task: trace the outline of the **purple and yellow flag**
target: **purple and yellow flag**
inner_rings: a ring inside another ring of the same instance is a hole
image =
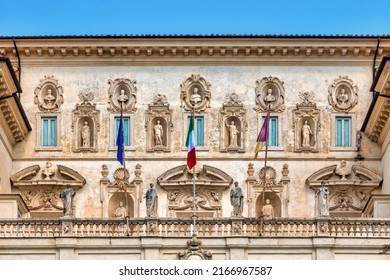
[[[255,150],[255,154],[254,158],[256,159],[259,151],[262,149],[263,145],[264,142],[267,141],[268,137],[268,133],[269,129],[268,130],[270,116],[270,112],[268,110],[267,114],[257,138],[257,144]]]

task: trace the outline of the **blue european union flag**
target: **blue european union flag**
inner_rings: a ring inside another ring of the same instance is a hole
[[[124,142],[123,123],[123,119],[122,112],[121,112],[119,128],[118,127],[117,142],[116,140],[117,148],[117,159],[123,166],[124,160]]]

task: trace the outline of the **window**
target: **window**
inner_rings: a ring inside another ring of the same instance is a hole
[[[41,133],[42,131],[41,140],[41,146],[45,147],[50,146],[57,146],[57,118],[55,117],[42,117],[41,120]]]
[[[202,116],[195,116],[194,121],[194,127],[195,141],[195,145],[198,146],[204,146],[204,117]],[[188,116],[188,121],[187,132],[188,130],[191,116]]]
[[[130,146],[131,144],[131,140],[130,142],[131,137],[130,132],[131,132],[130,127],[131,129],[130,117],[123,117],[123,124],[124,142],[124,146]],[[115,117],[115,140],[114,145],[116,145],[117,141],[118,131],[120,123],[120,117]]]
[[[268,145],[271,146],[278,146],[278,117],[276,116],[272,116],[270,117],[269,128],[268,141],[269,141]],[[265,119],[265,116],[262,117],[263,123]],[[267,143],[264,143],[264,145],[267,145]]]
[[[336,125],[335,132],[336,130],[335,138],[335,142],[336,146],[347,147],[352,146],[351,139],[351,124],[352,122],[350,117],[336,117]]]

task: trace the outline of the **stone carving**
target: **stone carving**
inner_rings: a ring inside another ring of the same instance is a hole
[[[236,220],[236,219],[232,221],[232,233],[235,235],[241,235],[242,233],[243,228],[242,219]]]
[[[350,175],[351,173],[351,169],[346,166],[346,161],[344,160],[343,159],[340,163],[340,167],[336,169],[335,173],[338,175],[340,175],[342,177],[341,180],[346,180],[346,176]]]
[[[316,106],[313,100],[314,98],[314,92],[302,92],[300,95],[301,103],[298,103],[293,111],[294,137],[294,146],[295,152],[318,152],[319,150],[318,131],[320,127],[319,116],[320,118],[320,110]]]
[[[339,76],[339,78],[334,80],[333,84],[329,86],[328,91],[329,94],[328,97],[329,104],[337,111],[346,112],[350,111],[358,102],[358,90],[357,86],[353,84],[353,81],[346,76]]]
[[[224,190],[228,189],[232,182],[232,178],[222,171],[214,167],[206,165],[200,166],[197,172],[195,203],[196,212],[199,217],[221,217],[222,213],[222,194]],[[158,185],[167,192],[167,212],[169,217],[191,217],[193,214],[193,206],[194,202],[193,191],[193,181],[192,183],[193,174],[189,172],[186,165],[181,165],[167,171],[158,177],[157,180]]]
[[[242,216],[243,211],[244,197],[242,191],[242,189],[238,186],[238,182],[236,182],[234,183],[235,187],[230,191],[230,200],[231,204],[233,207],[232,216]]]
[[[79,93],[80,102],[76,104],[76,108],[72,112],[72,129],[74,134],[73,151],[76,152],[97,152],[98,148],[97,146],[98,140],[98,133],[100,130],[100,111],[96,109],[96,104],[91,101],[95,98],[94,97],[93,93],[88,90],[84,90]]]
[[[177,259],[180,260],[211,260],[212,258],[212,253],[209,251],[204,250],[201,248],[202,242],[198,240],[196,236],[194,236],[189,240],[187,242],[187,249],[178,253],[177,255]]]
[[[335,165],[323,168],[309,176],[306,182],[315,192],[324,184],[326,185],[329,191],[329,212],[332,216],[339,217],[361,217],[364,208],[371,195],[372,191],[379,186],[382,179],[382,177],[364,166],[357,164],[347,167],[346,163],[342,161],[339,166]]]
[[[326,187],[324,183],[323,183],[321,187],[316,191],[316,196],[318,199],[318,215],[321,217],[325,217],[329,216],[329,204],[328,206],[329,197],[330,193],[327,187]]]
[[[74,205],[74,199],[75,193],[71,187],[69,187],[65,189],[60,193],[60,198],[62,198],[63,202],[63,213],[65,217],[72,216],[74,216],[74,209],[73,211]]]
[[[150,182],[150,187],[147,191],[145,195],[146,201],[146,211],[147,217],[155,217],[157,216],[158,208],[158,196],[153,184],[151,183]]]
[[[53,77],[55,76],[44,76],[44,79],[40,80],[40,84],[36,87],[34,92],[35,94],[34,102],[38,105],[39,110],[45,112],[54,112],[58,111],[63,103],[63,91],[62,87],[58,84],[58,80]]]
[[[52,167],[52,163],[48,161],[45,166],[44,170],[42,170],[42,176],[43,176],[45,180],[50,180],[53,175],[55,174],[56,170],[56,169]]]
[[[109,105],[108,110],[111,112],[120,112],[122,106],[122,111],[126,113],[132,113],[136,111],[137,96],[137,92],[136,81],[124,78],[119,78],[114,80],[109,80],[108,82],[110,86],[108,91],[109,97]]]
[[[285,90],[282,82],[276,77],[269,76],[256,81],[256,86],[255,90],[256,96],[256,104],[255,111],[260,112],[266,112],[269,105],[269,109],[274,112],[281,112],[285,110]]]
[[[268,199],[266,199],[265,204],[262,208],[262,214],[263,218],[268,219],[270,219],[274,217],[274,209],[272,205],[270,204],[270,200]]]
[[[239,99],[238,95],[234,92],[226,96],[222,109],[219,112],[219,126],[221,130],[220,147],[220,152],[245,152],[245,137],[246,131],[248,127],[246,119],[246,110],[243,106],[243,103]]]
[[[120,200],[119,205],[116,209],[114,215],[116,217],[122,218],[126,217],[127,210],[122,201],[121,202]]]
[[[181,85],[181,92],[180,96],[181,102],[181,106],[187,111],[192,111],[193,109],[197,112],[205,111],[210,105],[211,94],[210,89],[211,84],[204,78],[199,75],[192,74],[191,77],[187,78]]]
[[[165,96],[161,94],[157,94],[149,105],[149,108],[146,114],[145,122],[146,121],[145,127],[147,132],[147,151],[150,152],[162,151],[163,152],[169,152],[171,143],[171,134],[173,130],[172,115],[172,110],[169,109],[169,105]]]

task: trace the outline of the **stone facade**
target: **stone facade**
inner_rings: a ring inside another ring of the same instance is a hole
[[[59,217],[64,206],[56,194],[69,185],[74,189],[74,219],[115,219],[118,205],[126,205],[129,219],[144,219],[147,215],[145,194],[150,183],[154,184],[158,198],[158,215],[146,219],[145,232],[152,236],[141,241],[159,243],[163,238],[160,218],[184,219],[191,218],[194,200],[198,218],[209,220],[231,218],[230,191],[236,181],[243,191],[243,218],[261,218],[265,199],[269,199],[276,219],[314,219],[318,216],[316,191],[323,181],[330,187],[330,219],[341,217],[346,218],[377,217],[374,208],[366,207],[374,194],[390,194],[384,166],[388,165],[388,152],[382,153],[380,145],[372,141],[364,134],[357,140],[371,100],[372,73],[371,68],[375,45],[370,38],[341,39],[346,47],[332,46],[335,39],[317,39],[313,41],[304,38],[274,39],[248,37],[244,40],[211,38],[205,43],[199,38],[190,39],[187,47],[182,47],[181,38],[147,39],[146,45],[136,40],[105,40],[91,37],[87,47],[78,39],[51,38],[21,39],[21,59],[23,63],[22,102],[32,129],[19,144],[8,147],[0,145],[1,150],[12,150],[2,154],[2,160],[9,163],[1,172],[0,190],[2,194],[20,194],[32,218],[48,218]],[[221,239],[215,238],[202,243],[207,251],[213,243],[215,258],[260,258],[261,250],[248,247],[243,251],[234,251],[246,237],[233,241],[221,233]],[[198,164],[193,172],[185,167],[187,151],[185,144],[191,111],[203,122],[203,143],[196,147]],[[264,168],[265,146],[254,161],[254,147],[268,107],[277,123],[274,134],[278,145],[268,147],[267,168]],[[121,113],[129,120],[129,142],[125,147],[125,170],[116,159],[117,150],[116,143],[117,119]],[[45,118],[55,118],[57,135],[54,145],[42,145],[43,122]],[[349,145],[338,145],[336,120],[349,118]],[[311,242],[329,242],[307,238],[301,240],[308,248],[301,258],[329,258],[327,254],[315,253],[318,248]],[[183,250],[170,243],[164,250],[152,253],[151,258],[171,258]],[[240,219],[229,224],[233,229],[229,234],[242,236],[248,225]],[[64,234],[64,225],[72,243],[81,243],[73,233],[75,224],[72,220],[57,229]],[[0,40],[0,52],[16,60],[7,38]],[[390,50],[390,41],[382,40],[379,55]],[[336,175],[342,161],[352,172]],[[135,258],[150,258],[145,253],[130,250]],[[196,177],[197,192],[195,198],[192,193],[192,176]],[[129,228],[117,225],[118,236],[124,235]],[[389,230],[386,223],[384,236],[389,243]],[[53,165],[53,171],[45,170],[48,161]],[[68,258],[80,258],[81,253],[73,253]],[[294,250],[276,257],[286,258]],[[56,259],[61,254],[52,247]],[[328,231],[322,231],[330,236],[332,229],[329,225]],[[338,258],[332,250],[331,258]]]

